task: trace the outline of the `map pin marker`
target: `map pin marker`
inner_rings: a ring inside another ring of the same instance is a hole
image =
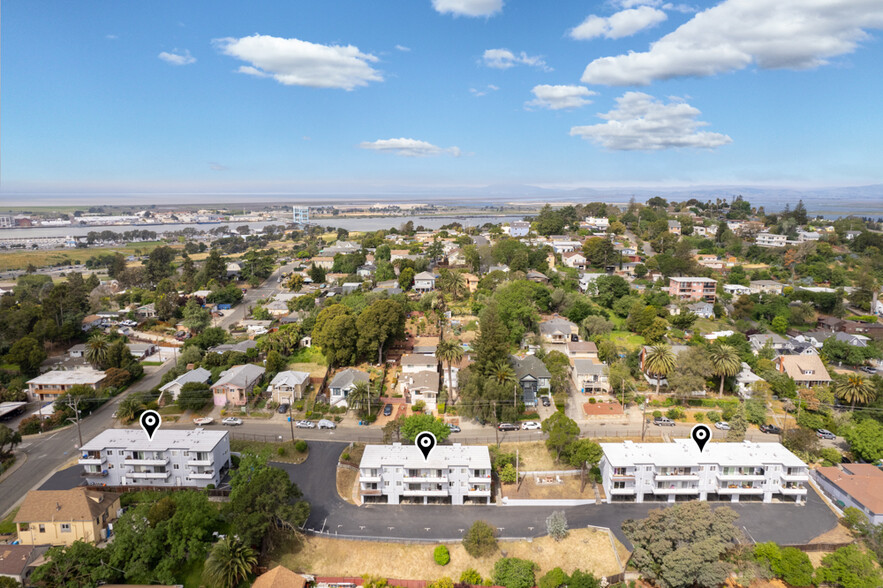
[[[161,417],[159,413],[153,410],[147,410],[140,415],[140,425],[148,437],[148,440],[151,441],[154,434],[159,428],[161,424]]]
[[[690,435],[699,448],[700,452],[702,452],[705,446],[711,438],[712,434],[710,428],[703,424],[697,424],[692,429]]]
[[[416,436],[415,443],[423,455],[425,460],[427,459],[430,453],[437,443],[435,435],[428,431],[423,431]]]

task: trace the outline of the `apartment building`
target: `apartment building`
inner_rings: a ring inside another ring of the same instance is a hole
[[[53,401],[75,386],[82,385],[97,389],[105,378],[105,373],[88,367],[69,370],[60,370],[50,371],[28,381],[28,394],[29,400],[46,401]]]
[[[530,229],[530,223],[525,221],[513,221],[510,225],[509,232],[510,236],[515,238],[520,237],[525,237],[529,235]]]
[[[600,443],[604,454],[600,463],[603,485],[608,502],[621,501],[643,502],[648,501],[676,502],[682,500],[737,501],[748,500],[770,503],[774,498],[799,504],[805,500],[809,478],[807,465],[779,443],[708,443],[701,453],[692,439],[677,439],[672,443]]]
[[[150,440],[140,429],[107,429],[81,447],[79,464],[84,466],[83,478],[90,484],[103,484],[109,486],[139,485],[205,487],[211,484],[218,486],[230,465],[230,448],[228,432],[201,429],[187,430],[158,429]]]
[[[447,504],[460,505],[472,503],[489,504],[491,495],[491,462],[487,446],[439,445],[434,448],[426,460],[417,446],[395,443],[391,445],[367,445],[360,463],[360,493],[363,503],[411,504]]]
[[[687,301],[702,301],[709,302],[713,304],[716,300],[716,289],[717,281],[711,278],[699,277],[671,277],[669,284],[669,294],[673,299]]]
[[[755,244],[762,247],[785,247],[787,244],[787,236],[785,235],[774,234],[767,232],[759,232],[755,238]]]

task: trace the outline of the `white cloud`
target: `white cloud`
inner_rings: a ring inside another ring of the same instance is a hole
[[[458,147],[443,148],[424,141],[407,138],[390,138],[392,139],[379,140],[372,142],[362,142],[358,148],[382,152],[393,153],[397,155],[411,157],[418,157],[435,156],[447,154],[457,157],[462,153]]]
[[[104,37],[108,40],[118,40],[119,38],[119,36],[115,34],[108,34]]]
[[[281,84],[323,88],[339,88],[352,91],[356,86],[364,86],[373,81],[383,81],[382,75],[369,64],[379,61],[376,56],[360,52],[356,46],[323,45],[292,38],[288,39],[258,34],[238,39],[232,38],[215,39],[213,43],[222,53],[252,64],[239,67],[238,72],[259,77],[271,77]]]
[[[162,52],[157,56],[168,63],[178,66],[191,64],[196,62],[196,58],[193,57],[187,49],[182,53],[176,49],[172,52]]]
[[[633,35],[643,30],[654,26],[666,20],[667,16],[665,12],[650,6],[643,5],[636,8],[627,8],[608,17],[602,17],[594,15],[587,17],[585,21],[571,30],[569,34],[573,39],[582,40],[590,39],[601,36],[612,39],[616,39]]]
[[[468,91],[476,97],[481,97],[486,95],[491,92],[499,90],[498,86],[490,84],[483,89],[470,88]]]
[[[529,56],[523,51],[516,55],[516,54],[509,50],[500,48],[501,49],[489,49],[485,51],[482,57],[482,62],[485,66],[498,69],[507,69],[520,64],[527,65],[539,68],[545,71],[552,71],[540,56]]]
[[[731,143],[732,139],[728,135],[698,130],[708,124],[697,119],[701,111],[682,101],[673,101],[666,104],[645,93],[628,92],[617,99],[618,108],[597,116],[607,122],[595,125],[573,127],[570,131],[570,136],[579,136],[611,150],[643,150],[647,151],[686,147],[699,148],[712,148]]]
[[[225,165],[215,162],[209,162],[209,166],[212,171],[224,171],[229,170],[229,167]]]
[[[596,59],[587,66],[582,77],[582,82],[609,85],[647,85],[653,81],[685,76],[705,76],[744,69],[753,63],[764,69],[810,69],[826,64],[829,58],[854,52],[859,42],[869,39],[867,30],[883,28],[883,3],[877,0],[726,0],[716,6],[701,12],[674,31],[651,44],[649,51]]]
[[[452,14],[455,16],[466,16],[471,17],[490,16],[502,11],[504,0],[432,0],[433,9],[442,14]]]
[[[399,44],[397,44],[396,46],[395,44],[395,49],[402,52],[410,52],[411,50],[410,48]]]
[[[582,86],[570,85],[537,85],[531,90],[536,99],[526,102],[525,106],[545,108],[553,110],[557,110],[578,108],[593,102],[586,98],[598,94]]]

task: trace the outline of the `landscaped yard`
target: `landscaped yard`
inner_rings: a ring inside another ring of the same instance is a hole
[[[13,521],[19,510],[18,506],[11,511],[9,515],[0,522],[0,535],[10,535],[16,533],[16,527]]]
[[[260,454],[266,451],[270,461],[281,462],[295,464],[303,463],[309,457],[309,449],[302,453],[297,451],[294,446],[294,442],[288,441],[280,443],[275,443],[255,441],[250,441],[234,439],[230,441],[231,451],[236,452],[251,452],[256,454]],[[279,453],[280,447],[283,451],[282,455]]]
[[[90,258],[109,254],[120,253],[126,256],[133,255],[137,249],[143,254],[147,254],[155,248],[166,243],[158,242],[142,242],[110,247],[88,248],[78,248],[59,250],[36,249],[13,251],[0,253],[0,271],[24,269],[31,263],[36,267],[42,267],[71,264],[76,266],[76,262],[83,264]],[[180,248],[181,244],[173,243],[168,245],[173,248]],[[81,265],[80,270],[86,271],[85,266]],[[136,265],[141,265],[138,261]]]
[[[491,577],[495,560],[502,556],[499,552],[489,557],[476,559],[468,555],[460,542],[447,545],[452,559],[447,566],[438,566],[433,559],[435,544],[413,545],[394,543],[365,542],[309,536],[295,552],[277,556],[271,567],[277,563],[301,572],[320,575],[349,576],[375,575],[400,579],[418,579],[433,580],[446,575],[458,582],[460,574],[468,568],[474,568],[484,577]],[[567,538],[557,543],[547,536],[529,542],[525,541],[500,542],[500,547],[508,556],[532,560],[539,565],[537,579],[554,567],[560,567],[568,574],[577,569],[592,572],[597,575],[612,575],[620,572],[607,532],[591,529],[577,529],[571,531]]]
[[[353,491],[359,476],[359,472],[348,468],[338,467],[336,473],[336,485],[339,496],[348,503],[353,504],[357,504],[353,497]]]

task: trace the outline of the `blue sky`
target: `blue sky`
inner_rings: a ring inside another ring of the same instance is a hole
[[[883,133],[878,101],[883,91],[883,5],[877,0],[736,0],[679,4],[655,0],[592,2],[504,0],[428,0],[213,2],[9,2],[2,7],[2,192],[354,192],[411,187],[510,184],[565,186],[775,185],[796,186],[883,184]]]

